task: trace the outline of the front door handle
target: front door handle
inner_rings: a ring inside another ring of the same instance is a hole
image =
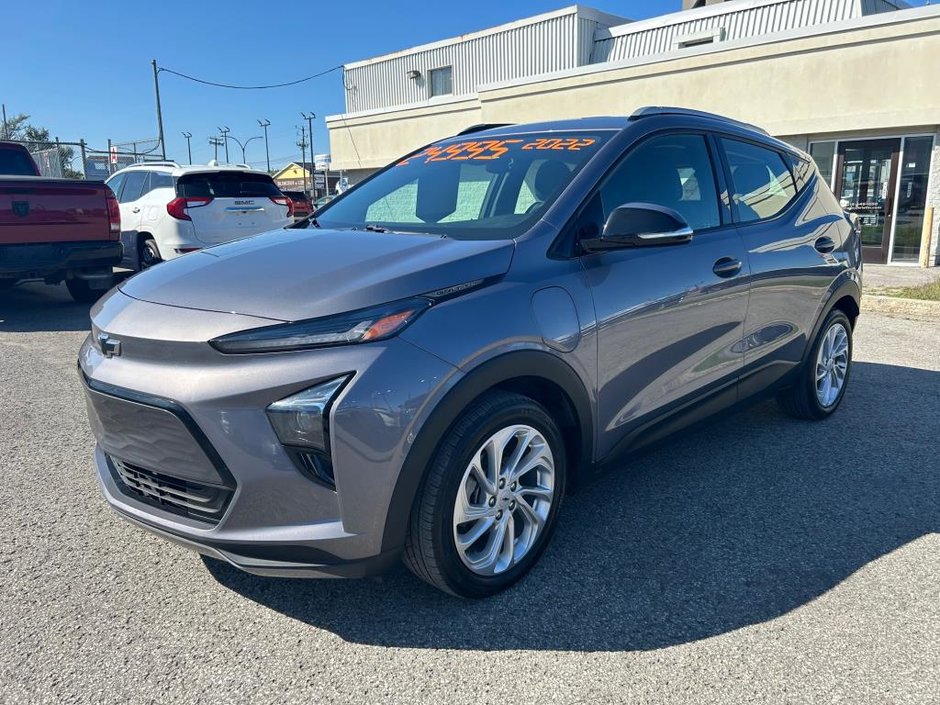
[[[816,250],[821,253],[827,253],[832,252],[835,248],[835,243],[829,236],[824,236],[817,239],[814,244]]]
[[[742,269],[742,262],[732,257],[724,257],[714,262],[713,271],[718,277],[728,278],[737,274]]]

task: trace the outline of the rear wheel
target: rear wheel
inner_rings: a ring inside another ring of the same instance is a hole
[[[104,294],[107,289],[92,289],[87,280],[75,278],[66,279],[66,285],[69,292],[74,301],[78,303],[94,303]]]
[[[139,256],[139,269],[142,270],[150,267],[162,261],[159,249],[154,239],[150,237],[146,237],[140,241],[138,248]]]
[[[797,383],[790,389],[784,391],[778,398],[781,407],[789,414],[797,418],[816,420],[828,417],[841,403],[848,383],[852,356],[852,325],[845,313],[837,309],[829,313],[815,341],[809,357],[801,372]]]
[[[480,598],[499,592],[522,578],[535,565],[553,531],[564,490],[566,473],[564,446],[557,425],[545,409],[527,397],[507,392],[492,392],[480,398],[467,409],[444,440],[429,469],[413,510],[404,558],[406,565],[419,577],[442,590],[458,596]]]

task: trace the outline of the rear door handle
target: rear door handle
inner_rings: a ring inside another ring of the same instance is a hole
[[[139,213],[141,209],[139,208],[141,207],[136,207],[132,208],[132,210],[133,213]]]
[[[827,253],[832,252],[835,248],[835,244],[833,240],[826,236],[824,236],[817,239],[814,244],[815,249],[821,253]]]
[[[742,262],[732,257],[724,257],[714,262],[713,271],[717,276],[725,278],[731,277],[737,274],[742,269]]]

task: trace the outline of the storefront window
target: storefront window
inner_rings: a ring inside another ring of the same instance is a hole
[[[833,161],[836,147],[836,143],[832,141],[826,142],[815,142],[810,144],[810,153],[814,160],[818,169],[820,175],[832,188],[832,173]]]
[[[926,199],[926,192],[933,141],[933,137],[909,137],[905,139],[901,159],[895,227],[892,251],[892,262],[917,262],[919,258]]]

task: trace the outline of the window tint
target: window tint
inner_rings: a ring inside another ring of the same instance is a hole
[[[149,190],[152,190],[162,188],[173,188],[173,179],[171,175],[163,172],[152,172],[149,184]]]
[[[6,148],[0,149],[0,174],[4,175],[19,176],[36,176],[36,170],[30,157],[25,150],[15,147]]]
[[[429,80],[431,91],[431,96],[449,95],[453,93],[452,78],[452,67],[448,66],[443,68],[433,69],[429,72]]]
[[[780,153],[748,143],[721,138],[731,171],[733,199],[737,205],[739,219],[744,222],[748,222],[772,217],[778,214],[786,207],[797,193],[792,176]]]
[[[134,201],[140,198],[148,179],[149,173],[145,171],[131,171],[126,174],[123,190],[119,200],[122,203]]]
[[[112,177],[105,182],[120,200],[121,194],[121,188],[127,175],[122,173]]]
[[[631,151],[600,189],[601,208],[604,222],[615,208],[629,202],[644,202],[668,207],[682,214],[692,229],[697,230],[720,225],[719,207],[713,171],[704,136],[699,135],[677,134],[652,138]]]
[[[199,173],[180,176],[177,183],[178,195],[182,197],[225,198],[245,198],[281,196],[281,193],[269,175],[233,171],[231,172]]]

